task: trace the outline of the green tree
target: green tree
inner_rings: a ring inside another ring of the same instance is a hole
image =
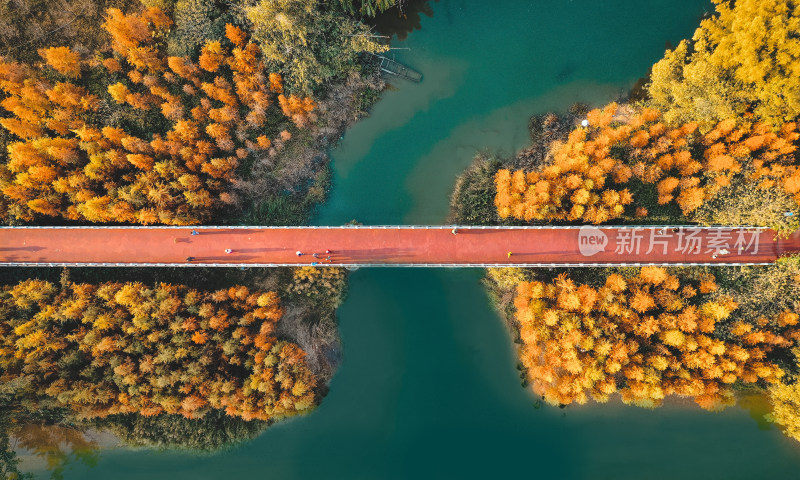
[[[280,67],[290,91],[307,94],[326,82],[357,68],[359,54],[364,51],[377,52],[389,48],[371,40],[369,28],[353,20],[345,20],[316,0],[260,0],[245,9],[247,19],[252,25],[254,38],[259,43],[266,58],[273,65]]]
[[[214,0],[178,0],[174,5],[172,16],[174,23],[174,27],[169,35],[167,45],[167,53],[172,56],[193,56],[198,48],[208,41],[220,39],[224,34],[226,22],[231,21],[231,16],[220,8]]]
[[[450,207],[450,219],[452,223],[470,225],[492,224],[498,222],[497,211],[493,201],[496,191],[493,179],[501,164],[497,159],[478,154],[471,165],[457,178],[451,198]]]
[[[401,9],[405,0],[340,0],[341,5],[348,13],[353,14],[357,12],[361,15],[372,17],[391,8],[396,6]]]
[[[178,415],[168,415],[164,414],[151,417],[144,417],[140,415],[117,415],[97,420],[97,426],[109,429],[117,435],[128,445],[161,448],[177,448],[208,451],[215,450],[254,438],[267,428],[268,422],[256,420],[248,421],[229,416],[219,411],[211,411],[201,419],[188,419]]]

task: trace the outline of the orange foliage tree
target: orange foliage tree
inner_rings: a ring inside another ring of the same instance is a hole
[[[779,349],[789,350],[800,337],[797,313],[784,311],[773,324],[776,328],[766,328],[766,319],[754,323],[725,321],[738,306],[731,299],[714,294],[717,288],[713,275],[701,274],[696,279],[680,278],[659,267],[643,267],[632,278],[611,272],[599,286],[577,284],[564,272],[551,282],[535,281],[518,283],[515,301],[517,322],[521,341],[519,356],[534,390],[552,404],[585,403],[589,398],[605,402],[613,393],[619,393],[623,402],[649,407],[657,406],[668,394],[690,397],[703,408],[716,409],[733,403],[733,384],[738,382],[769,384],[783,376],[783,370],[767,358],[769,354]]]
[[[598,224],[625,216],[646,215],[646,205],[638,203],[628,187],[633,179],[645,185],[653,185],[660,205],[675,202],[685,215],[692,212],[730,183],[733,175],[743,175],[763,189],[780,186],[800,204],[800,172],[795,154],[800,136],[795,122],[786,123],[777,132],[764,124],[730,120],[723,121],[706,134],[699,134],[696,122],[672,128],[660,121],[660,111],[646,108],[637,111],[630,107],[620,108],[613,102],[604,108],[590,111],[587,116],[589,126],[574,129],[565,142],[555,142],[551,145],[547,163],[533,172],[501,170],[495,174],[496,195],[495,203],[500,217],[531,221],[578,221]]]
[[[200,418],[212,409],[245,419],[269,420],[289,416],[311,409],[316,403],[316,379],[304,360],[305,354],[296,344],[275,338],[274,329],[283,312],[275,292],[256,292],[240,285],[214,292],[200,291],[179,285],[130,283],[81,284],[66,282],[60,287],[45,281],[29,280],[0,289],[0,379],[5,382],[25,377],[32,395],[46,398],[86,419],[133,412],[142,415],[179,414],[189,418]]]
[[[309,98],[284,97],[280,75],[267,73],[260,48],[239,28],[228,24],[225,39],[204,44],[197,65],[188,58],[166,56],[162,38],[172,21],[159,8],[147,8],[140,14],[126,15],[116,9],[109,9],[104,27],[110,35],[113,54],[83,61],[77,53],[63,46],[40,51],[48,67],[63,75],[63,81],[49,81],[42,72],[20,64],[0,61],[0,87],[5,97],[0,104],[6,115],[0,123],[17,140],[9,143],[7,161],[0,165],[1,216],[28,222],[42,216],[57,216],[77,221],[183,225],[207,221],[215,210],[236,200],[231,191],[238,164],[260,150],[280,148],[281,142],[270,142],[286,129],[287,121],[275,122],[281,111],[299,127],[313,119],[314,102]],[[97,88],[97,77],[109,79],[104,88]]]

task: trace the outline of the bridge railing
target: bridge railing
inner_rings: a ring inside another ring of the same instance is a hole
[[[652,229],[675,228],[708,229],[731,229],[768,230],[767,226],[763,227],[744,225],[739,226],[719,225],[700,226],[696,225],[585,225],[563,226],[538,225],[534,226],[507,226],[485,225],[476,226],[464,225],[369,225],[311,226],[209,226],[198,225],[178,226],[163,226],[159,225],[145,226],[111,226],[103,225],[101,226],[2,226],[0,230],[5,229],[86,229],[90,230],[107,229],[175,229],[184,230],[201,229],[205,230],[210,229],[232,230],[237,229],[254,230],[277,229],[362,229],[419,229],[428,230],[432,229],[451,230],[455,228],[459,229],[472,230],[478,229],[485,230],[499,229],[504,230],[517,229],[521,230],[562,229],[579,229],[589,227],[601,229]]]
[[[193,267],[212,268],[216,267],[229,268],[310,267],[321,268],[325,267],[344,268],[372,268],[376,267],[387,268],[482,268],[505,267],[534,268],[559,268],[568,267],[572,268],[615,267],[625,266],[630,267],[655,266],[678,267],[703,266],[740,266],[773,265],[769,262],[731,262],[707,263],[697,262],[675,263],[654,262],[620,263],[400,263],[396,264],[376,263],[342,263],[313,265],[309,264],[285,263],[144,263],[107,263],[85,262],[0,262],[0,267],[146,267]]]

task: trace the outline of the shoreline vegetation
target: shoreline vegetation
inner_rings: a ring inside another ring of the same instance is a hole
[[[110,38],[111,49],[90,56],[64,46],[39,49],[43,60],[36,70],[24,63],[4,60],[1,65],[4,117],[1,121],[9,159],[0,169],[0,214],[5,222],[78,222],[189,225],[230,218],[232,210],[267,224],[305,221],[312,207],[325,198],[328,160],[321,153],[352,118],[363,112],[361,99],[384,87],[374,74],[361,70],[358,53],[385,50],[384,46],[368,41],[349,41],[317,55],[336,55],[336,63],[319,74],[320,58],[286,58],[272,51],[292,39],[264,39],[260,33],[276,19],[264,17],[263,8],[243,5],[216,19],[223,20],[212,39],[202,34],[185,56],[170,55],[176,41],[187,50],[184,28],[155,5],[135,14],[109,8],[103,27]],[[173,14],[181,20],[179,1]],[[357,30],[348,38],[363,38]],[[323,28],[312,22],[306,29]],[[342,21],[353,31],[353,21]],[[327,100],[321,108],[316,97]]]
[[[456,181],[451,199],[450,223],[475,225],[576,224],[683,224],[768,226],[785,235],[800,227],[800,138],[796,89],[800,87],[800,44],[794,34],[800,24],[800,7],[784,0],[715,2],[717,13],[704,19],[691,40],[683,41],[652,67],[649,78],[629,100],[592,109],[577,104],[564,114],[553,113],[530,118],[531,145],[510,159],[482,151]],[[800,312],[800,258],[786,258],[769,267],[737,267],[542,269],[488,268],[484,283],[495,306],[510,328],[519,359],[520,379],[547,403],[561,407],[618,398],[624,403],[653,409],[670,397],[686,398],[711,412],[735,404],[738,396],[759,393],[770,402],[765,420],[778,424],[787,435],[800,441],[800,334],[797,329]]]
[[[45,411],[91,425],[111,426],[134,413],[148,417],[170,417],[204,418],[207,412],[221,420],[221,412],[246,421],[259,420],[263,430],[271,416],[284,417],[284,412],[275,415],[253,403],[267,400],[259,392],[280,392],[279,387],[302,399],[302,411],[314,406],[327,390],[327,384],[337,367],[340,350],[334,313],[345,293],[346,275],[338,269],[305,269],[263,269],[198,272],[190,279],[179,269],[130,271],[144,281],[120,283],[114,269],[64,269],[58,279],[51,270],[20,272],[21,282],[4,286],[2,298],[4,401],[25,415],[46,417]],[[261,365],[280,368],[284,359],[302,370],[304,388],[277,373],[260,373]],[[244,382],[236,398],[225,401],[236,381]],[[158,342],[158,349],[148,353],[148,342]],[[221,384],[208,383],[212,375],[220,375]],[[245,281],[255,286],[253,291],[241,285]],[[252,410],[238,410],[246,405],[253,405]],[[65,376],[59,381],[53,374]],[[210,442],[206,449],[218,446]]]
[[[7,153],[0,164],[0,219],[5,224],[147,224],[293,225],[306,223],[330,190],[329,152],[348,126],[364,116],[386,86],[378,71],[362,61],[363,52],[381,52],[389,47],[376,42],[363,20],[404,4],[394,0],[284,1],[238,0],[81,0],[62,10],[57,2],[26,0],[0,8],[0,147]],[[256,436],[276,420],[312,410],[324,396],[342,355],[335,313],[347,291],[347,274],[342,269],[305,267],[294,269],[193,270],[169,269],[7,269],[0,291],[0,477],[23,478],[11,442],[45,460],[55,476],[71,455],[92,462],[91,450],[100,446],[93,432],[112,432],[123,445],[215,451]]]

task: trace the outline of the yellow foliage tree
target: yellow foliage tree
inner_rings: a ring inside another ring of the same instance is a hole
[[[716,289],[713,277],[706,275],[696,279],[680,278],[660,267],[643,267],[636,275],[626,278],[616,273],[607,275],[604,282],[594,286],[584,284],[578,285],[564,273],[549,282],[535,280],[517,283],[514,305],[521,344],[518,353],[535,392],[554,404],[584,403],[591,399],[605,401],[614,393],[619,393],[623,402],[648,407],[658,406],[667,395],[689,396],[705,409],[719,409],[733,402],[733,383],[775,382],[785,374],[778,365],[765,358],[774,349],[790,346],[800,334],[791,311],[782,313],[783,326],[773,332],[740,328],[732,338],[714,338],[718,324],[737,308],[736,303],[725,297],[710,298],[709,293]]]
[[[698,133],[698,123],[692,122],[669,129],[664,125],[659,111],[647,108],[621,107],[613,103],[587,113],[588,126],[575,128],[565,141],[552,143],[545,163],[532,172],[499,169],[495,175],[495,205],[500,218],[513,218],[526,221],[559,221],[601,223],[619,218],[646,215],[646,206],[637,204],[626,184],[634,180],[646,185],[656,184],[655,192],[660,206],[675,202],[686,216],[693,213],[736,179],[766,190],[778,185],[800,205],[800,174],[795,156],[800,136],[795,122],[786,122],[775,132],[765,123],[729,119],[719,122],[705,134]]]
[[[800,383],[794,378],[787,381],[783,380],[773,383],[767,389],[769,399],[772,407],[772,411],[766,415],[768,421],[778,424],[786,435],[796,440],[800,441]]]
[[[39,53],[51,67],[63,75],[73,78],[77,78],[80,73],[81,63],[79,54],[68,47],[52,47],[45,49],[41,49]]]
[[[692,42],[682,41],[676,49],[667,52],[664,58],[653,66],[650,83],[648,88],[653,106],[664,111],[665,121],[674,124],[697,120],[705,132],[719,121],[752,112],[756,118],[775,126],[795,119],[800,113],[800,39],[796,36],[800,28],[800,6],[792,0],[738,0],[734,3],[721,0],[715,0],[717,15],[704,21],[694,34]]]
[[[244,30],[228,24],[225,38],[204,44],[197,67],[189,58],[167,57],[161,38],[172,23],[160,9],[152,7],[128,16],[116,9],[109,9],[104,27],[111,37],[113,56],[87,61],[66,47],[45,48],[41,53],[50,67],[71,78],[71,82],[50,83],[42,72],[0,59],[0,89],[5,95],[0,105],[10,115],[0,120],[0,125],[17,138],[8,143],[8,161],[0,165],[0,217],[29,221],[43,215],[95,222],[122,222],[192,224],[205,221],[224,204],[234,203],[236,197],[228,191],[236,178],[236,166],[256,151],[270,147],[274,142],[264,135],[266,122],[284,110],[286,118],[299,127],[313,119],[314,102],[308,98],[281,95],[283,88],[280,75],[267,75],[261,49],[249,40]],[[93,69],[107,69],[113,82],[106,87],[109,103],[127,118],[141,118],[142,112],[163,117],[162,130],[141,135],[143,124],[129,130],[101,123],[116,115],[97,115],[102,99],[86,90]],[[291,137],[287,120],[271,126],[284,142]],[[195,180],[186,184],[178,179],[191,174]],[[194,105],[189,113],[183,105]]]
[[[0,366],[6,382],[25,377],[26,390],[15,392],[34,405],[41,401],[73,411],[80,419],[132,413],[147,416],[162,414],[179,414],[189,418],[201,418],[212,410],[247,420],[271,420],[301,413],[313,408],[317,400],[316,379],[305,361],[305,354],[297,345],[277,338],[273,333],[283,313],[277,293],[252,291],[241,285],[213,292],[194,290],[182,285],[129,283],[77,284],[66,281],[59,287],[44,281],[30,280],[0,288]],[[67,361],[73,368],[56,368]]]

